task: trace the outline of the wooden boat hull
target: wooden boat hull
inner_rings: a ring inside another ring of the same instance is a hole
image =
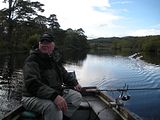
[[[97,91],[96,87],[85,87],[83,91],[82,92],[83,99],[81,104],[79,108],[73,115],[71,119],[72,120],[142,120],[140,117],[126,109],[127,108],[121,107],[122,106],[117,107],[113,99],[107,95],[102,92]],[[22,117],[22,112],[23,114],[25,110],[21,105],[16,108],[16,109],[5,115],[5,117],[1,120],[42,120],[42,118],[36,118],[30,119]]]

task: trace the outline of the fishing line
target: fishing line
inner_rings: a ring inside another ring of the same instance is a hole
[[[158,88],[126,88],[122,89],[124,88],[120,89],[101,89],[96,91],[112,91],[110,92],[115,91],[129,91],[127,90],[132,91],[146,90],[160,90],[160,87],[156,87]]]

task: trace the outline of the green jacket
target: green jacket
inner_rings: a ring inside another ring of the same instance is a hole
[[[25,63],[23,70],[24,79],[23,96],[33,96],[44,99],[49,99],[53,100],[55,99],[57,95],[63,95],[63,91],[62,84],[66,84],[69,86],[76,86],[78,83],[76,79],[70,75],[62,65],[60,61],[61,57],[61,55],[57,52],[55,52],[51,55],[42,54],[39,50],[34,50],[26,60]]]

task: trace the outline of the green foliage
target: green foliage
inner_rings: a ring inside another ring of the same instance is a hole
[[[38,42],[38,40],[40,36],[41,35],[36,34],[29,36],[29,37],[27,41],[28,44],[26,44],[27,46],[27,48],[31,48],[32,46],[37,44]]]
[[[5,8],[0,10],[0,49],[4,50],[12,48],[12,50],[24,50],[32,48],[30,47],[36,44],[41,34],[47,31],[52,33],[53,34],[55,38],[55,42],[57,46],[66,49],[73,49],[80,50],[88,48],[87,38],[86,37],[82,28],[75,30],[70,29],[66,30],[64,30],[60,29],[60,24],[59,24],[55,14],[51,14],[48,18],[37,13],[45,11],[42,8],[44,5],[39,2],[34,2],[23,0],[8,0],[10,1],[5,0],[6,4],[8,3],[9,4],[9,8]]]
[[[79,50],[87,49],[88,47],[88,45],[86,37],[84,34],[83,28],[82,30],[81,28],[77,30],[68,29],[66,32],[66,36],[64,42],[65,48],[67,48]]]
[[[137,37],[124,37],[120,38],[116,37],[110,38],[101,38],[90,40],[89,44],[91,48],[98,48],[99,46],[99,49],[106,49],[106,47],[109,49],[125,51],[125,50],[134,51],[145,51],[159,53],[160,51],[160,35],[156,35],[154,36]]]
[[[65,34],[65,30],[59,29],[54,29],[54,31],[52,31],[53,35],[55,38],[55,42],[58,47],[60,47],[64,45]]]
[[[26,30],[28,30],[28,25],[29,27],[30,23],[36,23],[34,20],[34,18],[38,15],[37,12],[42,12],[45,10],[41,8],[43,7],[41,6],[45,6],[39,2],[34,2],[23,0],[8,0],[10,1],[5,0],[6,4],[10,5],[9,6],[8,8],[3,8],[5,9],[0,10],[0,14],[2,15],[2,18],[0,18],[0,24],[3,30],[4,31],[0,34],[7,34],[4,36],[8,36],[4,39],[6,40],[8,49],[12,50],[16,50],[13,48],[19,48],[18,46],[22,47],[21,43],[24,44],[24,42],[23,40],[27,38],[28,35],[31,35],[28,33],[26,33]]]
[[[52,33],[53,34],[55,38],[55,42],[57,46],[66,49],[73,49],[80,50],[88,48],[87,38],[86,37],[82,28],[75,30],[69,29],[71,30],[64,30],[60,29],[60,25],[57,18],[55,14],[51,14],[48,18],[37,13],[42,12],[45,10],[41,8],[45,5],[38,2],[32,2],[29,0],[4,0],[4,1],[9,7],[0,10],[0,49],[4,49],[4,50],[8,49],[15,50],[24,50],[32,48],[30,47],[36,44],[41,34],[47,31]]]
[[[145,40],[142,46],[142,48],[144,51],[157,52],[159,51],[160,47],[160,39],[156,38],[149,38],[151,39],[147,39],[146,42]]]
[[[54,30],[55,29],[59,29],[60,27],[59,23],[57,21],[56,15],[55,14],[51,14],[48,19],[48,24],[53,32]]]

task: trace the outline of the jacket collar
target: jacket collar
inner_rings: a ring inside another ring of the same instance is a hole
[[[34,54],[38,55],[41,59],[46,60],[52,60],[56,62],[60,62],[62,59],[62,54],[60,54],[60,52],[56,49],[54,50],[52,54],[49,55],[47,54],[42,53],[39,49],[33,49],[35,50],[31,50],[30,53],[30,54]]]

